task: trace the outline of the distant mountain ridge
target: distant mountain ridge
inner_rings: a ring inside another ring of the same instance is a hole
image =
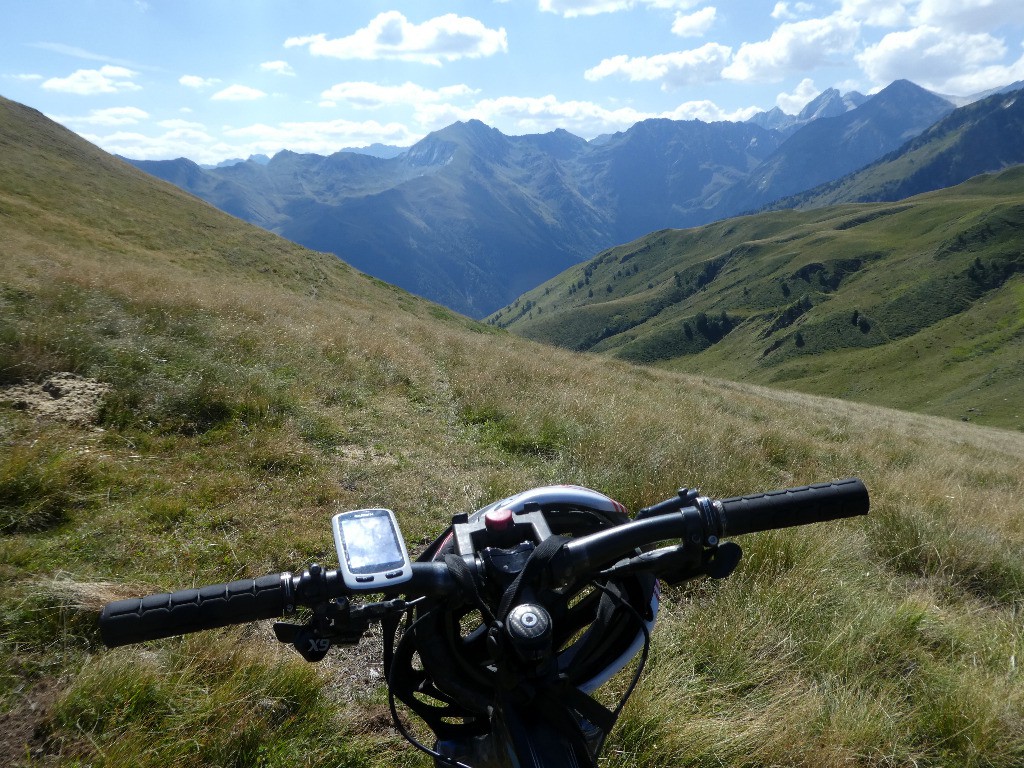
[[[760,113],[747,120],[763,127],[782,131],[788,134],[793,132],[802,126],[816,119],[838,116],[858,107],[870,98],[854,90],[843,95],[838,89],[828,88],[812,100],[796,115],[787,114],[777,107],[769,111]]]
[[[801,112],[801,125],[773,128],[770,115],[743,123],[645,120],[627,130],[589,142],[562,130],[542,135],[508,136],[477,121],[455,124],[431,134],[396,157],[382,158],[345,152],[327,156],[280,152],[264,165],[249,161],[218,169],[202,169],[187,161],[133,161],[136,166],[183,188],[226,211],[314,249],[335,253],[361,270],[474,317],[484,317],[544,280],[606,248],[655,230],[696,226],[765,207],[776,200],[836,180],[888,154],[953,111],[954,104],[909,82],[898,81],[871,97],[825,90]]]
[[[773,209],[794,208],[807,209],[847,202],[893,201],[958,184],[980,174],[994,172],[1024,162],[1024,90],[1008,92],[1002,91],[958,109],[900,147],[852,174],[774,203]]]
[[[137,167],[181,187],[232,214],[314,249],[333,252],[361,270],[473,316],[482,316],[554,274],[606,247],[663,225],[666,218],[682,226],[713,216],[703,206],[778,147],[775,135],[756,126],[728,123],[712,126],[701,122],[646,121],[596,147],[565,131],[512,138],[475,120],[433,132],[397,158],[385,159],[349,153],[322,156],[280,152],[265,165],[247,162],[220,169],[203,169],[189,161],[133,161]]]
[[[948,101],[906,81],[897,81],[873,98],[864,100],[856,108],[842,111],[837,98],[827,99],[817,106],[823,116],[809,122],[792,135],[775,154],[730,190],[723,207],[731,214],[758,209],[771,202],[847,175],[900,146],[954,110]]]

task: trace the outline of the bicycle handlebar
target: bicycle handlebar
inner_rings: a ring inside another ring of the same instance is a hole
[[[713,501],[700,497],[695,506],[633,521],[571,540],[564,545],[552,567],[555,579],[564,581],[591,573],[636,549],[669,539],[680,539],[695,546],[716,545],[718,538],[867,514],[869,506],[868,491],[858,478]],[[99,620],[101,640],[112,647],[260,620],[277,618],[293,612],[298,604],[310,606],[351,594],[338,571],[313,567],[298,576],[287,572],[227,583],[111,602],[103,608]],[[410,596],[455,594],[462,587],[443,562],[415,562],[412,579],[401,586],[399,592]]]
[[[297,605],[310,606],[334,598],[351,594],[338,570],[311,570],[297,576],[287,572],[233,582],[115,601],[103,606],[99,620],[101,639],[109,648],[254,621],[279,618],[294,612]],[[413,563],[413,578],[401,586],[405,592],[418,594],[446,594],[456,590],[456,583],[443,563]]]
[[[868,490],[859,479],[850,478],[832,483],[824,483],[726,499],[717,502],[721,507],[721,516],[725,535],[730,536],[826,521],[868,514],[869,508]]]
[[[278,574],[234,582],[116,601],[104,606],[100,618],[101,638],[106,645],[112,647],[247,622],[278,617],[286,612],[287,581],[291,578],[290,574]]]
[[[716,501],[698,497],[694,506],[637,520],[570,541],[565,545],[558,578],[564,581],[611,562],[637,548],[672,538],[683,538],[685,543],[695,546],[714,546],[723,537],[764,531],[867,514],[869,502],[867,489],[859,479],[852,478],[832,483],[823,483]]]

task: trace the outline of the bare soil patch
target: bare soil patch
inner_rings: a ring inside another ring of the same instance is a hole
[[[111,389],[109,384],[68,372],[61,372],[52,375],[40,384],[33,383],[21,384],[0,388],[0,402],[45,417],[53,418],[82,426],[96,424],[103,398]]]
[[[45,758],[46,748],[46,721],[49,711],[58,697],[60,689],[55,679],[43,679],[24,695],[10,712],[0,712],[0,764],[5,766],[40,765],[39,760]]]

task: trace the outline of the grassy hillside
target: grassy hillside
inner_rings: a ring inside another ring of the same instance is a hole
[[[491,322],[532,338],[579,350],[604,352],[625,360],[777,386],[1024,430],[1024,256],[1019,239],[1024,228],[1024,166],[1003,173],[897,203],[849,205],[804,212],[781,211],[734,219],[690,230],[663,231],[607,251],[529,293],[491,318]]]
[[[1022,650],[1024,437],[1012,432],[656,370],[541,346],[461,318],[239,222],[120,164],[18,105],[0,101],[0,365],[5,385],[28,385],[64,370],[110,385],[94,426],[39,417],[0,395],[0,754],[7,765],[174,766],[363,766],[426,765],[389,727],[374,646],[335,654],[315,668],[275,643],[263,624],[110,651],[98,645],[97,609],[107,599],[333,562],[328,517],[339,507],[382,505],[396,509],[411,544],[418,547],[442,528],[450,515],[540,482],[577,482],[606,491],[633,508],[662,498],[683,483],[720,495],[857,474],[873,493],[868,519],[744,538],[745,559],[731,580],[667,591],[649,668],[608,746],[608,766],[1019,766],[1024,759],[1024,692],[1016,666]]]

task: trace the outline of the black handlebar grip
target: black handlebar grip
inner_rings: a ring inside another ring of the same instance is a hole
[[[868,514],[869,500],[868,492],[862,481],[855,477],[835,482],[778,490],[760,494],[719,500],[724,532],[729,536],[807,524]]]
[[[99,620],[101,638],[107,646],[112,647],[178,635],[235,624],[278,617],[285,613],[286,584],[291,578],[289,574],[271,574],[263,577],[204,587],[111,602],[103,607]]]

